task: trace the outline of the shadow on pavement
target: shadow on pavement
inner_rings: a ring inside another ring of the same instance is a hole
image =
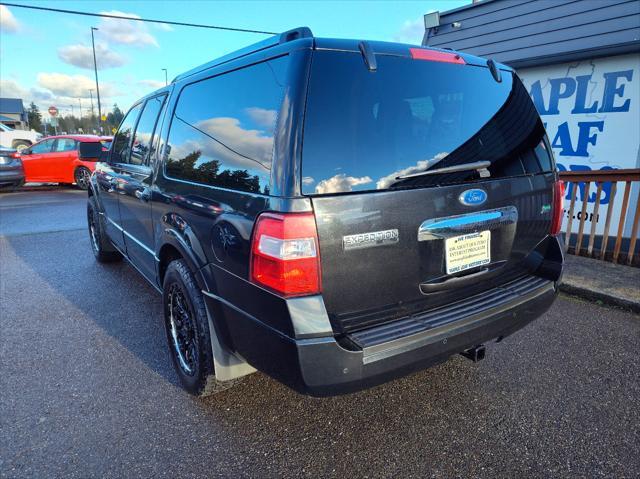
[[[91,251],[88,236],[85,231],[70,231],[41,235],[5,237],[17,257],[55,291],[56,300],[65,300],[135,355],[149,368],[175,386],[179,386],[178,378],[174,373],[166,347],[162,318],[162,307],[159,294],[125,261],[107,264],[96,263]]]

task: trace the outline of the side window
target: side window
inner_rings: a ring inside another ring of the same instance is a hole
[[[143,111],[138,122],[131,150],[130,163],[136,165],[141,165],[146,163],[151,147],[153,136],[159,113],[166,98],[166,95],[161,95],[147,100]]]
[[[32,147],[31,148],[31,152],[35,154],[39,154],[50,153],[52,149],[55,139],[49,139],[36,144]]]
[[[54,149],[55,152],[65,152],[72,151],[76,149],[76,141],[72,139],[68,138],[62,138],[57,140]]]
[[[129,158],[130,146],[134,128],[139,114],[143,104],[138,104],[129,111],[122,122],[118,131],[114,138],[111,149],[111,157],[110,161],[114,163],[127,163]]]
[[[168,141],[165,173],[170,177],[224,188],[268,194],[274,141],[274,131],[283,98],[287,60],[285,56],[187,85],[181,92],[172,121]]]

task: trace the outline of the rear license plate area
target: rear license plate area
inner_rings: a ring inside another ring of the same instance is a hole
[[[479,232],[472,233],[451,237],[445,239],[445,259],[446,271],[447,275],[454,274],[491,263],[491,231],[486,230]]]

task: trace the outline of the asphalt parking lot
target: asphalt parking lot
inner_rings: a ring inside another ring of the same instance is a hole
[[[205,400],[193,399],[179,388],[165,344],[159,295],[126,263],[103,266],[93,260],[85,227],[85,194],[76,190],[49,190],[0,194],[0,477],[338,477],[637,477],[640,473],[640,316],[562,296],[544,317],[502,343],[488,346],[487,359],[475,365],[460,356],[429,370],[361,393],[326,399],[303,397],[258,372],[235,388]]]

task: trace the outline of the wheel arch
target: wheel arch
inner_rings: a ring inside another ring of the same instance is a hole
[[[199,288],[206,291],[206,283],[200,271],[200,266],[197,261],[194,254],[189,252],[187,248],[178,241],[175,236],[168,236],[163,243],[157,254],[157,261],[158,265],[157,269],[158,281],[158,285],[162,288],[167,268],[172,261],[179,259],[184,259],[189,267],[195,278]]]
[[[16,146],[24,145],[25,144],[29,146],[31,146],[34,144],[31,140],[19,138],[16,138],[11,141],[11,146],[12,148],[16,148]]]

